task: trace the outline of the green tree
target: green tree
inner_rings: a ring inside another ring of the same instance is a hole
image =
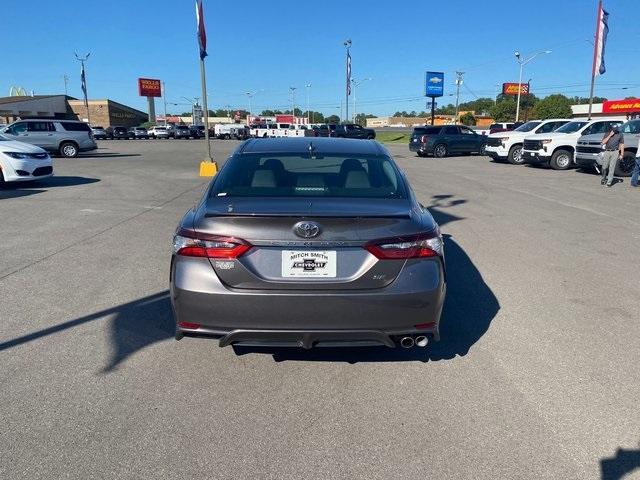
[[[466,112],[465,114],[460,117],[460,119],[461,123],[468,126],[472,126],[476,124],[476,121],[474,115],[470,112]]]
[[[490,98],[485,97],[483,98],[479,98],[475,100],[468,102],[464,102],[459,105],[459,110],[464,111],[473,111],[477,114],[487,114],[489,110],[494,104],[494,100]]]
[[[340,118],[336,115],[330,115],[324,119],[325,123],[330,123],[328,124],[334,123],[338,123],[340,122]]]
[[[435,114],[447,115],[454,115],[455,113],[455,106],[452,104],[448,104],[448,105],[436,108]]]
[[[516,107],[516,101],[512,97],[504,96],[506,97],[499,101],[489,108],[489,114],[495,121],[499,122],[512,121],[515,119]]]
[[[570,118],[572,114],[571,105],[571,101],[566,96],[559,94],[553,94],[555,95],[550,95],[540,100],[533,108],[531,113],[533,118],[539,119],[558,118]]]

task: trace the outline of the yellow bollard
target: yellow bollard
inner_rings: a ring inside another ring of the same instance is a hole
[[[200,163],[199,176],[204,177],[212,177],[216,175],[218,170],[217,163],[218,162],[205,160]]]

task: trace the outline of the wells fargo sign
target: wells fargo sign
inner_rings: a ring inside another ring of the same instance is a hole
[[[627,99],[623,100],[615,100],[607,101],[603,102],[603,113],[629,113],[640,112],[640,99]]]
[[[161,81],[156,79],[140,78],[138,80],[139,95],[146,97],[162,97],[161,86]]]
[[[520,84],[516,82],[517,83],[503,83],[502,93],[506,95],[518,95],[518,88],[520,85],[520,94],[525,95],[529,93],[529,83],[524,83]]]

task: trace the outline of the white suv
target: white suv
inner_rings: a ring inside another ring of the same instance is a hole
[[[485,151],[487,155],[495,160],[507,161],[513,164],[519,165],[523,163],[522,150],[524,138],[532,134],[543,133],[549,133],[569,122],[569,119],[550,119],[546,120],[536,120],[530,121],[511,131],[495,133],[489,135]]]
[[[595,120],[575,120],[565,124],[551,133],[543,133],[527,136],[523,143],[522,156],[524,163],[535,165],[545,165],[557,170],[566,170],[573,166],[575,162],[574,158],[578,140],[582,135],[597,134],[603,135],[608,132],[612,125],[622,125],[622,121],[615,118],[600,118]]]

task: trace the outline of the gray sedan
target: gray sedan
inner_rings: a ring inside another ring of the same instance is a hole
[[[249,140],[239,146],[212,182],[198,205],[186,213],[174,236],[170,278],[172,302],[176,317],[176,338],[201,335],[217,339],[221,345],[283,345],[304,347],[349,345],[426,346],[430,340],[439,340],[439,323],[446,290],[442,235],[433,217],[417,201],[405,177],[385,149],[375,141],[302,137]]]

